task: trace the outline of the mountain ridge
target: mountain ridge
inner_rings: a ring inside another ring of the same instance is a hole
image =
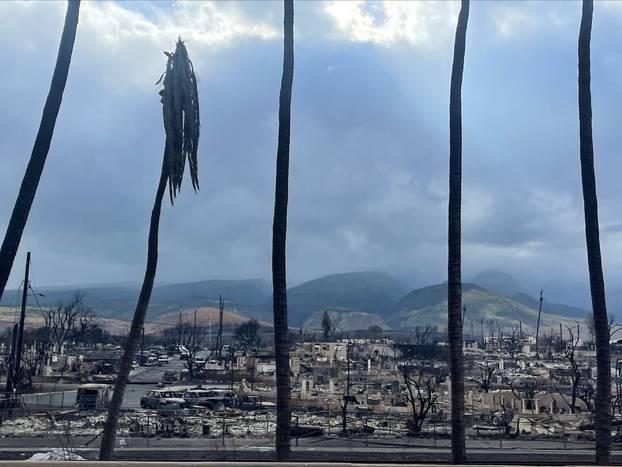
[[[361,327],[363,322],[401,329],[423,324],[445,326],[447,287],[445,283],[407,290],[399,280],[388,274],[377,271],[360,271],[348,273],[330,274],[304,282],[288,289],[289,322],[292,327],[305,326],[317,327],[317,317],[325,311],[336,313],[340,321]],[[247,317],[253,317],[266,322],[272,322],[271,288],[268,282],[260,279],[210,280],[170,284],[155,284],[149,308],[147,320],[157,321],[160,317],[184,309],[217,307],[219,294],[227,300],[225,310]],[[513,326],[523,323],[526,328],[532,327],[539,303],[538,299],[528,294],[522,284],[507,273],[488,270],[474,276],[496,291],[477,283],[463,283],[464,302],[467,309],[466,322],[496,319]],[[103,318],[127,320],[131,318],[138,295],[138,286],[120,284],[81,288],[75,287],[85,293],[85,301]],[[550,302],[544,300],[543,317],[547,322],[557,320],[582,319],[589,313],[581,308]],[[53,305],[59,300],[68,298],[75,292],[71,288],[59,287],[37,288],[47,295],[38,299],[41,306]],[[20,301],[16,290],[5,292],[0,305],[13,306]]]

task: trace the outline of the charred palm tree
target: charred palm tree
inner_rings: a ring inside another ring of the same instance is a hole
[[[469,10],[469,0],[463,0],[456,29],[450,91],[450,135],[449,180],[448,237],[448,336],[450,351],[451,409],[452,424],[451,441],[452,462],[456,464],[466,463],[464,408],[463,354],[461,276],[461,192],[462,170],[462,135],[461,92],[465,51],[467,25]]]
[[[291,101],[294,61],[293,36],[294,8],[293,0],[284,0],[284,55],[279,104],[279,127],[276,169],[275,200],[273,226],[272,262],[273,292],[274,340],[276,371],[276,404],[277,418],[275,442],[277,461],[284,461],[289,458],[290,446],[290,390],[289,379],[290,373],[289,354],[286,269],[286,244],[288,193]]]
[[[132,362],[137,351],[155,277],[158,257],[158,232],[162,201],[168,183],[171,204],[179,191],[186,163],[188,161],[192,185],[196,192],[199,186],[197,172],[197,153],[199,138],[199,105],[195,73],[183,42],[179,39],[174,53],[165,52],[168,58],[165,72],[158,83],[163,82],[163,89],[159,92],[162,97],[164,126],[166,137],[161,173],[150,222],[146,271],[130,330],[121,360],[101,443],[99,456],[100,460],[109,460],[112,455],[120,410]]]
[[[78,24],[80,0],[69,0],[60,45],[50,87],[32,152],[20,188],[0,251],[0,299],[5,289],[27,221],[47,157],[67,80],[75,39]]]
[[[610,455],[611,419],[610,397],[611,387],[609,333],[599,235],[598,209],[594,163],[592,128],[590,57],[590,47],[593,11],[593,0],[584,0],[578,43],[578,85],[580,136],[580,154],[584,208],[586,241],[591,295],[593,312],[597,359],[597,382],[595,403],[596,451],[596,464],[608,464]]]

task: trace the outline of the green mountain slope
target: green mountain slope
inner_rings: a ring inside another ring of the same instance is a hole
[[[502,271],[494,270],[488,270],[481,272],[475,276],[471,282],[480,286],[490,291],[510,298],[530,308],[538,310],[539,305],[539,299],[528,292],[526,287],[509,274]],[[543,313],[578,319],[584,319],[588,311],[582,308],[550,302],[545,298],[543,309]]]
[[[463,303],[466,307],[465,324],[468,330],[472,321],[474,329],[481,333],[481,321],[483,320],[486,326],[489,321],[495,321],[495,327],[500,325],[503,329],[510,330],[516,328],[521,322],[524,331],[534,332],[537,320],[537,309],[530,307],[511,298],[490,291],[474,284],[464,283],[463,288]],[[414,290],[408,294],[398,303],[388,319],[388,324],[395,328],[412,328],[416,326],[430,324],[445,328],[447,321],[447,284],[440,284],[432,286]],[[571,319],[550,313],[543,313],[541,328],[558,327],[559,323],[570,324],[575,323]]]
[[[574,319],[583,320],[589,312],[586,309],[550,302],[545,299],[543,303],[542,310],[543,315],[549,314],[561,316]],[[519,293],[512,296],[511,298],[520,303],[534,309],[538,309],[539,305],[539,299],[537,299],[528,295]]]
[[[306,282],[288,290],[288,300],[289,320],[290,324],[296,326],[301,325],[315,312],[323,310],[372,313],[382,316],[391,311],[403,293],[403,289],[397,280],[385,274],[377,272],[357,272],[350,273],[330,275]]]

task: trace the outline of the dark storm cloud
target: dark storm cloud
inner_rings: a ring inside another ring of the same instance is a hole
[[[199,78],[203,125],[200,152],[201,191],[196,195],[185,185],[175,207],[164,206],[158,280],[173,281],[213,278],[269,277],[278,97],[282,55],[281,12],[278,2],[192,3],[86,3],[83,8],[69,80],[51,150],[21,248],[33,250],[35,279],[41,284],[139,281],[144,267],[147,223],[157,181],[163,144],[160,105],[154,84],[165,65],[162,51],[172,47],[177,34],[185,38]],[[456,4],[408,2],[374,4],[301,2],[297,4],[288,262],[291,284],[330,272],[380,268],[422,285],[443,280],[445,268],[449,77]],[[576,38],[580,11],[574,3],[482,3],[473,6],[470,21],[464,84],[464,275],[495,266],[515,274],[534,288],[547,281],[585,285],[585,261],[578,153],[578,123],[576,97]],[[3,72],[1,125],[0,224],[4,229],[26,164],[49,83],[63,18],[62,3],[6,3],[0,9],[7,23],[0,58],[13,64]],[[617,79],[622,69],[622,57],[618,49],[622,8],[614,4],[597,4],[593,49],[594,122],[606,272],[613,282],[620,279],[620,206],[617,179],[621,169],[617,116],[621,94]],[[12,286],[19,282],[19,270],[12,277]]]

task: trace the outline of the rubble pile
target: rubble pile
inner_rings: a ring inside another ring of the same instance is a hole
[[[262,411],[257,413],[231,410],[224,412],[206,412],[202,414],[170,416],[159,415],[153,411],[135,411],[122,414],[119,420],[119,431],[123,436],[178,437],[193,437],[216,438],[222,437],[224,428],[224,436],[238,438],[264,438],[274,436],[276,425],[276,417],[274,413]],[[0,436],[27,436],[40,437],[54,435],[95,436],[102,432],[106,418],[106,412],[100,412],[87,415],[74,411],[61,414],[37,413],[5,421],[0,428]],[[347,422],[348,431],[352,434],[379,438],[405,435],[407,431],[406,419],[394,418],[390,419],[355,417],[350,417]],[[294,419],[299,426],[318,428],[325,434],[338,434],[341,430],[341,415],[335,412],[330,417],[309,412],[294,413]]]
[[[75,453],[60,449],[52,449],[51,451],[40,453],[36,453],[31,456],[27,461],[81,461],[85,460],[83,457]]]

